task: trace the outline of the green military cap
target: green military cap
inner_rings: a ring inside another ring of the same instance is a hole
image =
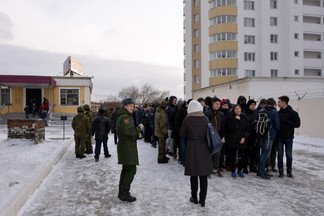
[[[85,111],[89,111],[90,110],[90,106],[88,104],[84,104],[83,107]]]
[[[82,106],[78,106],[80,107],[77,107],[77,112],[79,113],[83,113],[84,112],[84,108]]]

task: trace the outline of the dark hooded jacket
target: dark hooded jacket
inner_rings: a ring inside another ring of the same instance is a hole
[[[243,113],[247,113],[246,112],[248,108],[246,103],[247,101],[245,97],[243,96],[239,96],[237,100],[237,105],[238,103],[241,107]]]
[[[294,130],[295,128],[299,128],[301,124],[301,121],[299,116],[297,112],[293,110],[293,109],[289,104],[286,109],[280,109],[279,112],[280,125],[281,125],[279,132],[279,138],[284,140],[285,139],[293,139],[294,137]]]

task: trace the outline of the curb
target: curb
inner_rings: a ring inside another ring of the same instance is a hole
[[[17,215],[20,209],[25,203],[37,188],[41,185],[43,181],[47,176],[53,168],[62,158],[68,150],[71,145],[74,141],[73,137],[72,139],[67,140],[63,143],[64,147],[55,155],[54,155],[48,163],[40,168],[35,177],[30,183],[28,183],[24,189],[13,196],[4,206],[0,211],[5,216],[10,216]]]

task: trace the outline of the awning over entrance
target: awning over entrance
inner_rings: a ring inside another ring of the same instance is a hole
[[[37,86],[46,87],[51,86],[49,87],[54,87],[56,86],[56,82],[52,77],[48,76],[37,76],[17,75],[0,75],[0,85],[11,86],[20,86],[24,87]]]

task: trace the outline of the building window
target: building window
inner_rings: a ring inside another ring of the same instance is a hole
[[[277,26],[278,24],[278,17],[270,17],[270,26]]]
[[[1,91],[1,105],[11,104],[10,103],[10,89],[8,88],[2,88]]]
[[[244,44],[255,44],[255,36],[253,35],[244,35]]]
[[[299,75],[299,70],[297,69],[295,69],[295,75]]]
[[[199,29],[195,29],[194,32],[194,36],[195,38],[199,37]]]
[[[254,1],[246,0],[244,0],[244,9],[247,10],[254,10],[255,9],[254,6]]]
[[[294,0],[294,3],[297,4],[298,4],[298,0]]]
[[[194,0],[193,4],[194,2],[194,7],[198,7],[199,5],[199,0]]]
[[[233,58],[237,58],[237,51],[235,50],[221,50],[223,51],[219,51],[211,52],[210,55],[210,60],[217,59]]]
[[[255,61],[255,53],[251,52],[244,52],[244,61]]]
[[[244,26],[247,27],[255,27],[255,19],[253,18],[244,18]]]
[[[194,68],[199,68],[199,60],[194,60]]]
[[[297,51],[294,52],[295,57],[299,57],[299,52]]]
[[[78,106],[79,104],[79,89],[60,89],[60,105],[73,106]]]
[[[200,49],[199,44],[195,44],[197,45],[194,45],[194,52],[196,52],[196,53],[200,51],[199,47]]]
[[[244,73],[245,73],[245,77],[255,77],[255,70],[245,70]]]
[[[295,22],[299,22],[299,16],[297,14],[295,17],[294,15],[294,20]]]
[[[218,7],[223,6],[236,6],[236,0],[212,0],[210,3],[210,8]]]
[[[277,0],[270,0],[270,8],[273,9],[277,9]]]
[[[270,43],[278,43],[278,35],[276,34],[271,34],[270,37]]]
[[[277,61],[278,59],[278,52],[270,52],[270,60],[273,61]]]
[[[226,76],[236,76],[237,74],[237,69],[235,68],[222,68],[220,69],[214,69],[210,70],[210,77]]]
[[[194,22],[197,23],[199,20],[199,14],[195,14],[193,17]]]
[[[217,33],[210,36],[210,42],[223,41],[227,40],[228,41],[235,41],[237,37],[237,34],[235,33],[227,33],[221,32],[223,33]]]
[[[211,20],[210,18],[210,25],[214,25],[224,23],[236,23],[236,16],[226,15],[220,15],[222,16],[217,16],[212,18]]]
[[[199,83],[199,75],[194,75],[194,83]]]
[[[294,39],[299,39],[299,34],[297,33],[294,34]]]
[[[271,77],[277,77],[278,75],[278,70],[276,69],[271,69]]]

